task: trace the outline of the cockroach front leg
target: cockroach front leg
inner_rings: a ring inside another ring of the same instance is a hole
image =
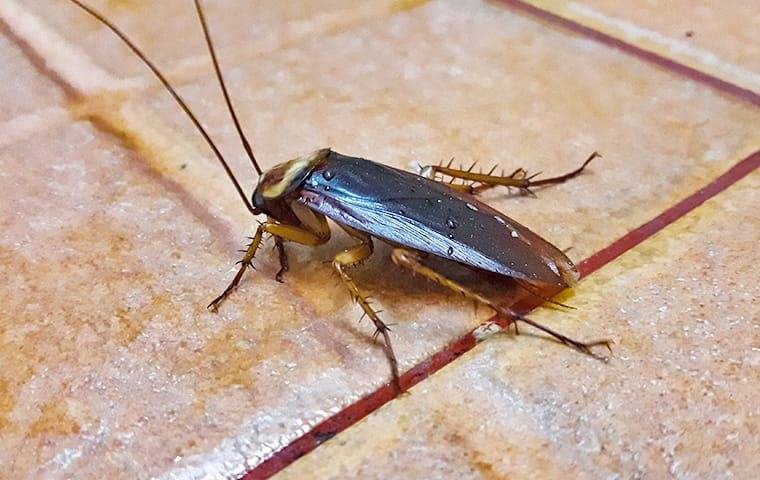
[[[252,262],[256,252],[260,246],[265,233],[269,233],[281,241],[290,241],[309,246],[315,246],[326,242],[329,238],[329,230],[318,234],[301,227],[276,223],[268,221],[261,224],[257,229],[255,234],[247,248],[243,258],[239,261],[240,267],[234,278],[223,292],[208,305],[209,310],[216,312],[219,306],[234,290],[240,282],[244,273],[249,267],[253,268]]]
[[[382,312],[372,309],[370,299],[362,295],[352,278],[346,272],[347,268],[355,266],[369,258],[373,252],[373,243],[369,235],[346,226],[341,225],[351,236],[360,240],[359,244],[341,252],[334,257],[333,265],[347,288],[352,299],[362,307],[363,311],[362,319],[366,315],[373,323],[376,329],[374,336],[383,335],[386,355],[390,364],[393,382],[398,392],[402,392],[397,360],[393,350],[388,327],[377,315]]]
[[[534,180],[541,172],[529,175],[525,169],[519,168],[509,175],[494,175],[495,167],[486,173],[472,171],[476,163],[467,169],[451,168],[451,162],[445,166],[426,166],[421,169],[420,175],[444,183],[454,189],[472,194],[477,194],[497,186],[514,187],[526,194],[533,195],[531,189],[535,187],[562,183],[582,173],[589,163],[595,158],[600,156],[597,152],[593,152],[580,167],[564,175],[538,180]],[[471,184],[453,184],[454,179],[459,179],[471,182]],[[452,181],[446,182],[438,179],[438,174],[450,177]]]
[[[582,342],[574,340],[519,314],[452,280],[422,263],[420,254],[412,250],[401,248],[395,248],[392,252],[392,260],[398,265],[408,269],[415,273],[419,274],[432,281],[448,288],[470,299],[490,307],[498,314],[516,324],[517,321],[522,321],[552,336],[560,342],[595,358],[600,358],[591,349],[596,346],[604,346],[610,350],[611,340],[602,340],[590,342]]]

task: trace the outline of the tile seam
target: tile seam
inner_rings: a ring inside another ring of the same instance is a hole
[[[608,47],[614,48],[680,76],[702,84],[747,102],[760,107],[760,94],[749,89],[696,68],[638,46],[600,30],[585,25],[575,20],[565,17],[522,0],[492,0],[506,7],[546,22],[557,25],[565,29],[598,42]]]

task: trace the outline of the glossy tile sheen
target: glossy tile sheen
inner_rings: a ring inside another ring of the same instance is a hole
[[[756,172],[581,283],[572,302],[580,309],[571,313],[543,310],[535,312],[534,318],[563,330],[582,323],[598,334],[611,333],[617,341],[614,358],[607,364],[569,353],[566,348],[533,338],[492,338],[411,391],[289,467],[276,478],[615,478],[751,478],[758,468],[758,418],[760,410],[755,399],[759,380],[760,344],[755,244],[760,233],[760,217],[755,206],[760,199],[760,175]]]
[[[619,2],[607,0],[526,0],[525,3],[535,6],[637,46],[719,78],[756,93],[760,93],[760,39],[757,26],[760,21],[760,12],[757,2],[739,0],[727,1],[701,0],[681,0],[662,2],[651,0],[632,2]]]
[[[665,4],[651,0],[640,2],[621,3],[604,0],[583,0],[582,3],[602,12],[621,18],[626,18],[639,25],[647,27],[669,37],[684,41],[696,47],[713,53],[718,57],[744,67],[760,75],[760,37],[756,27],[760,21],[760,13],[756,3],[739,0],[729,1],[700,0],[696,2],[692,0],[671,1]]]
[[[329,245],[313,250],[291,247],[291,269],[283,286],[272,280],[278,264],[268,247],[261,251],[254,271],[217,316],[203,308],[232,276],[238,248],[255,227],[201,141],[164,92],[140,82],[136,89],[80,97],[68,105],[72,118],[65,124],[49,122],[39,135],[7,143],[0,152],[0,187],[8,201],[0,205],[2,267],[12,281],[2,287],[1,363],[14,366],[0,376],[0,465],[16,476],[55,477],[82,476],[190,478],[240,475],[321,421],[388,381],[388,367],[380,350],[368,339],[371,332],[326,262],[351,243],[339,232]],[[497,162],[509,171],[519,166],[552,174],[571,169],[595,148],[605,155],[588,174],[560,187],[539,191],[539,200],[492,192],[485,199],[560,245],[573,245],[572,257],[582,259],[698,188],[760,145],[756,125],[760,113],[705,88],[637,62],[624,55],[484,3],[434,2],[412,10],[366,18],[359,25],[300,37],[226,70],[243,121],[265,166],[325,146],[406,168],[419,161]],[[394,345],[404,369],[424,360],[489,315],[441,290],[412,278],[388,262],[388,247],[379,246],[375,257],[354,273],[359,284],[376,299],[394,328]],[[211,77],[192,64],[174,65],[180,86],[240,173],[247,168]],[[124,62],[103,39],[103,52],[93,47],[74,65],[48,64],[63,82],[80,85],[103,72],[120,72]],[[577,322],[561,326],[566,332],[588,339],[610,332]],[[70,39],[80,25],[46,17],[34,11]],[[508,286],[454,271],[501,296]],[[226,44],[226,51],[244,58],[247,42]],[[29,44],[53,55],[59,45]],[[508,344],[535,348],[527,338]],[[560,357],[578,361],[572,352],[561,350]]]
[[[13,134],[8,130],[15,130],[25,119],[28,123],[34,116],[35,112],[59,106],[63,103],[62,93],[56,84],[39,71],[40,66],[35,65],[7,35],[0,35],[0,63],[3,67],[4,81],[0,82],[0,126],[4,126],[3,131],[3,137]],[[0,139],[0,145],[4,144],[4,139]]]
[[[223,0],[207,1],[203,4],[215,44],[220,50],[222,59],[228,62],[240,61],[308,36],[341,29],[361,22],[363,17],[383,16],[419,2],[384,0],[370,0],[358,5],[348,0],[325,0],[301,2]],[[106,16],[131,37],[157,64],[170,71],[184,61],[194,66],[198,61],[205,67],[209,66],[201,27],[192,1],[180,0],[144,1],[132,0],[90,0],[86,3]],[[66,0],[6,0],[23,5],[23,9],[42,19],[72,45],[89,53],[98,63],[117,76],[148,76],[148,72],[111,33]]]

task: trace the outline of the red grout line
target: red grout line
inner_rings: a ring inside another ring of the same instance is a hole
[[[582,277],[588,276],[660,231],[752,172],[760,166],[760,149],[742,160],[704,187],[698,190],[651,220],[626,234],[605,248],[599,251],[580,263],[579,268]],[[298,438],[250,471],[244,476],[242,480],[253,480],[269,478],[334,436],[350,427],[395,398],[395,391],[391,384],[386,384],[373,392],[320,423],[310,431]],[[401,377],[401,383],[404,389],[408,389],[425,379],[473,348],[479,342],[473,330],[405,373]],[[513,306],[516,311],[525,313],[540,305],[541,301],[525,298]],[[502,328],[506,328],[506,321],[495,317],[488,321],[497,322]]]
[[[613,47],[678,74],[749,102],[760,107],[760,94],[692,67],[688,66],[615,37],[543,9],[520,0],[497,0],[506,6],[548,22],[557,24],[564,28],[595,40],[605,45]]]
[[[577,266],[583,278],[599,269],[619,256],[652,236],[667,226],[693,210],[709,199],[726,189],[756,169],[760,166],[760,149],[736,164],[727,171],[702,188],[690,195],[651,220],[626,234],[608,246],[590,256]]]

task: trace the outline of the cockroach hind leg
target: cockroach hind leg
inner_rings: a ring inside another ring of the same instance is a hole
[[[615,342],[610,339],[606,339],[584,342],[572,339],[541,324],[533,320],[515,312],[510,312],[515,321],[521,321],[549,335],[559,342],[591,357],[606,363],[609,361],[609,356],[603,356],[594,352],[593,347],[604,346],[611,355],[612,351],[611,345]]]
[[[600,156],[598,152],[594,152],[584,161],[581,166],[570,172],[559,176],[542,179],[535,179],[541,172],[530,174],[523,168],[518,168],[509,175],[505,175],[503,169],[499,175],[493,175],[494,168],[487,173],[472,172],[474,165],[467,169],[461,167],[452,169],[451,164],[444,166],[435,166],[425,167],[428,178],[436,179],[438,174],[451,178],[451,180],[443,183],[452,184],[454,179],[467,180],[475,182],[479,185],[470,189],[468,193],[477,194],[489,188],[500,186],[511,188],[517,188],[522,194],[535,197],[536,196],[532,189],[536,187],[562,183],[581,174],[592,160]]]
[[[603,345],[611,351],[611,340],[602,340],[590,342],[582,342],[572,339],[515,312],[460,284],[422,263],[420,255],[415,251],[402,248],[394,248],[392,252],[392,260],[398,265],[417,273],[434,282],[446,287],[471,299],[490,307],[501,316],[515,326],[515,334],[520,334],[517,325],[518,321],[522,321],[554,337],[557,341],[589,355],[600,360],[607,361],[606,357],[595,354],[591,348]]]
[[[518,286],[532,295],[548,303],[553,305],[571,310],[576,310],[577,308],[573,306],[556,301],[544,295],[539,291],[531,287],[530,283],[523,281],[519,279],[514,279]]]
[[[398,247],[393,249],[391,256],[394,263],[409,270],[412,274],[418,274],[429,280],[447,288],[479,304],[486,305],[498,313],[502,314],[509,311],[490,299],[450,278],[423,263],[424,256],[418,251]],[[510,315],[504,315],[512,324],[516,324]]]

